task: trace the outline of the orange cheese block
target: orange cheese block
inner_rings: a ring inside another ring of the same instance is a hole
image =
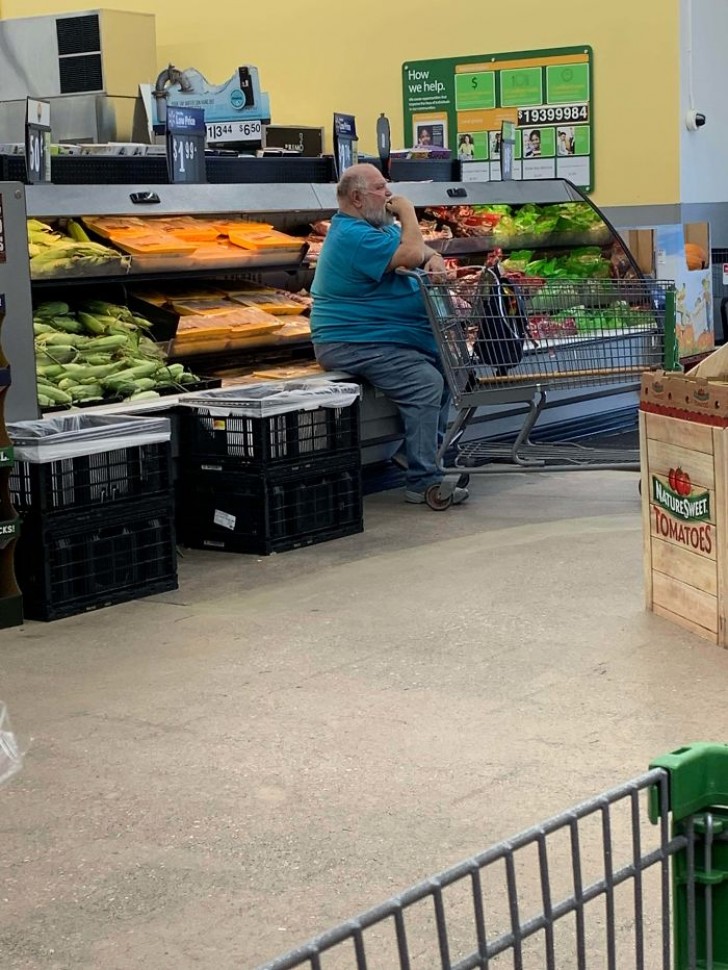
[[[202,298],[181,300],[177,299],[173,299],[170,305],[174,311],[183,316],[187,315],[200,316],[216,316],[228,314],[235,308],[228,302],[223,303],[220,298],[211,297],[207,298]]]
[[[257,229],[234,230],[229,232],[229,238],[231,243],[244,249],[260,251],[264,250],[279,249],[298,250],[303,245],[303,241],[273,229]]]
[[[275,315],[299,314],[305,305],[289,294],[271,289],[260,289],[262,290],[237,293],[230,298],[235,302],[247,306],[253,306]]]
[[[111,236],[117,248],[134,255],[189,254],[193,253],[197,247],[192,243],[186,243],[169,234],[154,233],[145,235],[130,234],[128,235],[122,234]]]
[[[211,225],[222,235],[228,236],[231,231],[244,230],[248,229],[255,230],[269,230],[274,229],[272,225],[266,223],[250,221],[249,220],[230,218],[232,219],[219,219],[211,220]]]
[[[190,243],[202,243],[213,242],[221,235],[216,228],[211,226],[188,227],[169,230],[170,234],[177,238]]]
[[[301,316],[286,316],[282,326],[276,333],[276,337],[281,338],[292,338],[310,335],[311,330],[309,318]]]
[[[298,367],[283,367],[267,370],[257,370],[253,371],[253,376],[257,378],[268,380],[286,380],[295,379],[325,372],[318,364],[313,363],[308,365],[302,365]]]
[[[147,221],[139,218],[133,217],[98,216],[100,217],[83,217],[82,221],[88,229],[105,238],[109,238],[113,233],[125,233],[130,232],[143,233],[149,231]]]

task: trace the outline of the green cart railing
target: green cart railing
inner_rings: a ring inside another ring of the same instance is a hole
[[[413,887],[265,965],[261,970],[289,970],[301,966],[319,970],[417,970],[421,968],[448,970],[507,967],[517,970],[585,970],[589,968],[652,970],[717,970],[728,965],[728,745],[695,743],[656,760],[647,773],[583,803]]]

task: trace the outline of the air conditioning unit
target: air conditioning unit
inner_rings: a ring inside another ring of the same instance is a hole
[[[139,107],[139,84],[151,83],[158,74],[154,15],[108,10],[97,10],[48,16],[0,20],[0,141],[21,141],[23,136],[24,103],[27,97],[51,101],[51,116],[54,141],[98,141],[131,139],[133,134],[134,116]]]

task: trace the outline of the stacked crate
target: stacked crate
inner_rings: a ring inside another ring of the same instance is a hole
[[[192,547],[267,555],[363,531],[358,385],[319,382],[308,385],[280,382],[231,391],[214,391],[188,399],[182,423],[182,457],[178,487],[178,529],[182,543]]]
[[[23,521],[16,553],[18,579],[23,593],[26,618],[52,620],[177,588],[177,572],[169,420],[68,414],[43,421],[19,423],[9,428],[16,445],[16,463],[10,475],[10,493]]]

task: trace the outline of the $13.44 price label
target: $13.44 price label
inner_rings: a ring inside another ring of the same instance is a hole
[[[262,137],[262,125],[260,120],[252,120],[248,121],[242,121],[211,123],[206,124],[206,133],[207,141],[216,143],[229,142],[260,141]]]

